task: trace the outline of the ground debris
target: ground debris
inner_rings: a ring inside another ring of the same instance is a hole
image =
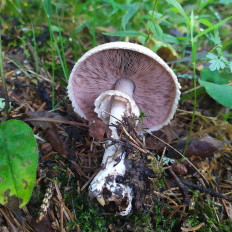
[[[46,47],[49,36],[49,27],[41,27],[42,32],[36,38],[39,48],[45,47],[49,49],[45,54],[36,55],[32,40],[28,39],[25,46],[12,46],[8,44],[19,40],[26,35],[21,29],[17,29],[15,25],[21,23],[16,18],[10,36],[2,36],[3,42],[4,58],[3,62],[11,108],[9,118],[24,120],[32,127],[39,146],[39,158],[38,173],[34,190],[30,201],[26,208],[14,210],[0,205],[0,231],[42,231],[46,232],[55,231],[88,231],[84,223],[102,223],[96,219],[100,214],[107,223],[105,228],[113,232],[128,231],[154,231],[154,227],[161,224],[168,223],[173,219],[182,222],[176,230],[189,231],[200,230],[209,222],[213,225],[213,229],[217,231],[216,221],[221,223],[227,219],[232,219],[232,169],[231,148],[232,132],[231,119],[226,120],[220,115],[228,113],[227,109],[223,108],[212,99],[206,96],[198,105],[193,130],[186,153],[187,161],[178,154],[173,148],[183,153],[193,112],[193,101],[187,98],[181,101],[175,117],[170,124],[153,133],[158,139],[150,134],[139,136],[135,118],[124,118],[122,122],[113,126],[117,127],[120,137],[117,141],[110,137],[111,132],[108,126],[98,119],[89,123],[74,113],[70,102],[66,97],[66,79],[57,71],[54,77],[60,80],[53,83],[51,71],[44,68],[46,63],[52,64],[51,48]],[[88,194],[88,186],[101,167],[101,163],[106,140],[121,144],[127,153],[127,164],[128,168],[125,178],[118,180],[126,182],[134,189],[134,210],[132,216],[125,219],[113,216],[116,211],[114,206],[102,209],[93,202],[89,202],[88,197],[80,198]],[[85,49],[93,45],[90,39],[92,35],[86,25],[81,33],[85,33],[90,37],[77,42]],[[184,96],[188,95],[189,89],[193,87],[192,80],[188,79],[181,79]],[[136,228],[131,221],[141,221],[148,216],[153,224],[153,228],[147,221],[140,227]],[[68,48],[65,57],[68,64],[74,64],[73,53],[72,49]],[[189,218],[199,217],[200,211],[202,219],[195,226],[191,225]],[[173,56],[168,54],[167,60],[172,60]],[[59,63],[59,57],[55,55],[55,62]],[[40,67],[36,70],[36,58]],[[189,68],[187,72],[191,77],[192,72]],[[4,96],[0,87],[0,98]],[[58,104],[51,112],[54,103]],[[168,158],[168,164],[162,161]],[[44,211],[39,212],[40,206]],[[28,51],[32,56],[27,56]],[[49,188],[54,184],[53,189]],[[213,215],[216,219],[212,220]]]

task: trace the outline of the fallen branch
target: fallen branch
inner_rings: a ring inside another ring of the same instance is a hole
[[[223,195],[222,194],[211,189],[203,188],[205,187],[199,186],[197,185],[187,181],[181,178],[179,178],[182,183],[189,187],[191,187],[200,191],[201,192],[206,193],[212,196],[227,200],[227,201],[232,202],[232,199]]]

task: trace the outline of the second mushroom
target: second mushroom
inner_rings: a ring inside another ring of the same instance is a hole
[[[157,130],[169,123],[175,113],[180,95],[180,86],[174,73],[164,61],[151,50],[140,45],[126,42],[114,42],[98,46],[85,53],[75,65],[71,73],[69,81],[68,90],[69,97],[76,112],[85,119],[92,120],[96,119],[96,115],[108,125],[110,125],[114,139],[119,139],[115,125],[124,116],[134,116],[139,117],[141,109],[147,116],[143,121],[143,126],[149,132]],[[133,190],[131,187],[119,181],[125,175],[126,169],[125,161],[128,155],[122,150],[121,145],[108,142],[105,151],[102,162],[102,168],[93,180],[89,187],[90,195],[95,196],[101,205],[105,205],[114,202],[117,207],[120,214],[125,215],[129,214],[132,208]]]

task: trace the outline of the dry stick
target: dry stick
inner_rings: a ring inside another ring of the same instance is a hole
[[[125,128],[123,125],[122,128],[123,131],[129,139],[130,140],[132,141],[128,141],[128,143],[134,147],[136,149],[146,154],[146,153],[151,154],[150,151],[148,151],[145,147],[144,149],[144,145],[138,140],[135,140],[129,133]],[[127,139],[123,138],[125,137],[121,137],[125,140],[126,140],[126,144],[127,143]],[[139,146],[139,145],[143,147],[141,149]]]
[[[67,207],[65,204],[62,205],[64,214],[67,219],[68,220],[73,222],[74,221],[74,217],[72,213]],[[59,199],[54,197],[52,200],[58,205],[56,206],[60,206],[61,207],[60,201],[58,200]]]
[[[179,205],[177,206],[176,206],[174,210],[171,212],[167,218],[167,220],[171,219],[171,217],[183,206]]]
[[[171,167],[168,167],[167,169],[172,177],[173,177],[178,186],[181,190],[184,200],[184,201],[186,205],[190,205],[190,200],[188,196],[189,191],[187,187],[185,186],[184,185],[176,175],[173,171]]]
[[[58,119],[51,118],[45,117],[30,117],[24,120],[25,121],[39,121],[52,122],[56,123],[69,124],[75,126],[81,127],[85,127],[88,128],[89,126],[87,124],[75,122],[76,121],[69,121]]]
[[[130,148],[134,148],[142,152],[142,153],[149,154],[153,154],[148,151],[144,150],[133,143],[131,141],[125,142],[118,139],[108,138],[109,141],[120,144],[124,145],[126,148],[126,146]]]
[[[187,228],[181,227],[181,231],[187,231],[185,232],[195,231],[199,229],[206,224],[203,222],[198,225],[190,228],[189,227]]]
[[[54,179],[54,183],[57,194],[57,197],[59,201],[60,209],[60,224],[61,232],[65,231],[64,230],[63,225],[63,212],[64,208],[63,205],[64,207],[64,202],[58,186],[56,181]]]
[[[145,148],[145,144],[142,143],[144,142],[140,141],[140,139],[138,137],[138,133],[135,132],[134,134],[133,132],[131,136],[136,140],[134,141],[138,141],[137,142],[141,147]]]
[[[30,79],[32,79],[31,75],[29,74],[23,65],[20,65],[22,64],[15,59],[8,55],[6,55],[7,60],[12,63],[17,67]]]
[[[0,63],[1,77],[3,90],[4,94],[5,104],[5,112],[8,114],[10,108],[8,95],[7,88],[6,84],[4,71],[3,64],[2,50],[1,41],[1,29],[0,32]]]
[[[163,140],[149,132],[146,132],[144,129],[144,132],[149,134],[150,135],[154,137],[165,144],[176,152],[180,155],[194,168],[204,179],[207,183],[207,184],[209,183],[207,179],[205,178],[203,174],[200,173],[200,172],[195,165],[180,152],[172,146],[167,143]]]
[[[172,202],[175,206],[178,206],[178,204],[172,199],[168,196],[165,195],[165,194],[158,192],[154,190],[153,193],[159,197],[167,199]]]
[[[124,143],[126,146],[128,142],[131,146],[140,151],[143,153],[148,154],[153,154],[149,152],[149,151],[139,147],[139,146],[130,141],[126,141],[126,143],[124,140]],[[124,138],[123,136],[122,139],[126,140],[125,136]],[[120,141],[119,139],[118,141]]]
[[[161,165],[164,155],[166,151],[167,147],[165,146],[163,150],[162,154],[160,158],[159,165]]]
[[[232,199],[223,195],[222,194],[210,189],[205,188],[189,182],[181,178],[179,178],[182,183],[189,187],[191,187],[200,191],[201,192],[209,194],[209,195],[224,199],[230,202],[232,202]]]
[[[14,232],[18,232],[18,230],[17,229],[11,221],[10,219],[7,215],[4,209],[2,208],[0,208],[0,212],[2,213],[6,220],[12,228],[12,229]]]
[[[136,140],[132,137],[124,127],[122,127],[122,129],[124,132],[128,137],[128,138],[132,140],[134,144],[135,143],[137,145],[139,145]]]
[[[71,160],[70,161],[70,162],[76,169],[79,175],[83,176],[87,179],[89,180],[91,178],[85,175],[85,174],[81,169],[79,165],[75,162]]]
[[[87,182],[84,184],[80,190],[82,192],[93,179],[97,174],[100,170],[101,169],[97,169]]]
[[[224,206],[226,213],[229,219],[230,218],[231,220],[230,214],[227,207],[226,203],[224,199],[222,199],[222,202]]]

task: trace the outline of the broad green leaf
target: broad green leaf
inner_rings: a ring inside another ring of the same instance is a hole
[[[141,32],[136,31],[132,31],[128,30],[129,31],[121,31],[109,33],[107,32],[102,33],[105,35],[112,36],[126,37],[124,36],[133,37],[137,37],[143,35],[141,36],[145,36],[145,34]]]
[[[220,5],[221,4],[228,5],[232,3],[232,0],[219,0]]]
[[[200,84],[204,87],[209,95],[215,100],[219,103],[231,109],[232,109],[232,85],[221,85],[204,81],[203,80],[199,80]]]
[[[153,19],[165,21],[163,18],[162,20],[163,14],[159,13],[160,12],[155,12],[155,14],[153,10],[151,10],[150,9],[149,14],[150,19]]]
[[[229,20],[232,19],[232,16],[231,16],[227,18],[212,26],[199,33],[199,34],[194,37],[194,41],[195,40],[200,37],[204,35],[217,28]]]
[[[208,68],[210,67],[206,67],[202,69],[200,75],[202,80],[204,81],[211,82],[217,84],[221,84],[221,85],[225,84],[227,85],[232,79],[232,75],[228,69],[223,70],[223,72],[220,72],[216,70],[214,71],[212,71]]]
[[[36,172],[38,160],[38,151],[36,142],[33,133],[31,129],[27,124],[22,121],[16,120],[10,120],[0,124],[0,203],[4,205],[8,205],[12,199],[17,199],[18,205],[22,207],[27,204],[31,195],[33,188],[36,176]]]
[[[220,72],[216,70],[212,72],[208,67],[205,67],[201,72],[201,78],[198,82],[202,85],[201,86],[205,87],[207,93],[215,100],[221,104],[227,107],[232,109],[232,85],[229,84],[232,80],[232,75],[228,70],[224,70],[224,71],[220,73]]]
[[[134,15],[138,10],[140,5],[140,3],[136,2],[138,3],[130,4],[128,7],[128,9],[126,13],[122,18],[122,26],[125,31],[125,29],[126,25],[129,21]]]
[[[112,14],[117,13],[118,10],[125,10],[125,6],[122,4],[120,4],[116,2],[113,0],[105,0],[105,2],[109,3],[113,8],[114,12],[113,10]],[[93,0],[89,0],[91,1]]]
[[[165,1],[174,6],[181,15],[182,15],[186,22],[187,26],[189,26],[189,28],[191,27],[191,23],[189,18],[186,14],[184,10],[180,4],[175,0],[165,0]]]
[[[174,36],[173,36],[169,34],[164,33],[163,35],[164,39],[163,37],[165,43],[169,43],[180,44],[179,40]]]
[[[163,31],[162,30],[160,26],[155,22],[149,21],[148,24],[149,29],[150,29],[153,34],[154,38],[157,40],[164,41]]]
[[[232,73],[232,62],[230,62],[229,65],[231,73]]]

